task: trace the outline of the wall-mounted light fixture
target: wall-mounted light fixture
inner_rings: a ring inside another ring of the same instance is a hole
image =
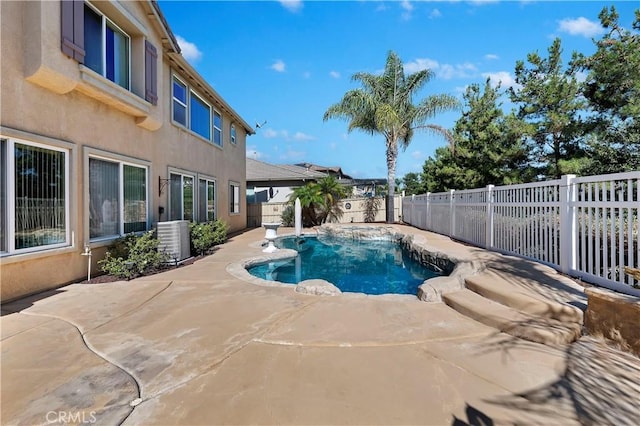
[[[160,175],[158,179],[159,187],[158,185],[159,191],[159,196],[162,196],[164,190],[167,185],[169,184],[170,180],[171,179],[163,179]]]

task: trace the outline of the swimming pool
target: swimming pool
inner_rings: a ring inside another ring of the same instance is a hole
[[[411,259],[398,243],[390,241],[367,240],[326,237],[286,237],[276,240],[275,245],[279,248],[295,249],[299,253],[295,259],[277,260],[248,268],[250,274],[259,278],[285,283],[296,284],[302,281],[312,279],[322,279],[332,283],[343,292],[353,292],[369,294],[416,294],[419,286],[427,279],[442,275],[434,269],[429,268]]]

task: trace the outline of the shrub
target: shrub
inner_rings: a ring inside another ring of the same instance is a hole
[[[205,254],[216,245],[224,243],[227,238],[227,234],[229,227],[227,223],[219,219],[215,220],[216,221],[201,223],[190,223],[190,231],[191,251],[199,255]]]
[[[100,260],[98,264],[103,272],[120,278],[124,278],[128,280],[143,275],[148,274],[160,268],[168,259],[168,255],[164,252],[160,253],[158,250],[158,241],[155,237],[154,231],[149,231],[139,236],[134,234],[130,234],[115,241],[108,250],[104,259]]]
[[[293,227],[295,224],[295,207],[291,205],[287,205],[284,209],[282,213],[281,218],[282,226],[287,227]]]

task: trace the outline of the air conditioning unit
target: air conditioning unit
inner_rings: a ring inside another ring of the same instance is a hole
[[[189,258],[191,255],[190,250],[189,221],[183,220],[176,221],[158,222],[157,227],[157,235],[159,243],[158,248],[160,252],[164,251],[168,254],[171,261],[177,262]]]

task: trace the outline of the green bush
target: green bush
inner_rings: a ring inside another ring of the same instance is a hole
[[[295,210],[294,206],[290,205],[287,205],[284,209],[282,213],[281,218],[282,226],[287,227],[293,227],[295,224]]]
[[[149,231],[139,236],[132,234],[127,235],[115,241],[109,248],[104,259],[100,260],[98,264],[105,273],[129,280],[138,276],[145,275],[159,269],[169,258],[166,253],[158,251],[158,241],[155,237],[154,231]]]
[[[227,238],[227,234],[229,227],[227,223],[219,219],[214,220],[216,221],[200,223],[190,223],[190,230],[191,252],[200,255],[205,254],[216,245],[224,243]]]

